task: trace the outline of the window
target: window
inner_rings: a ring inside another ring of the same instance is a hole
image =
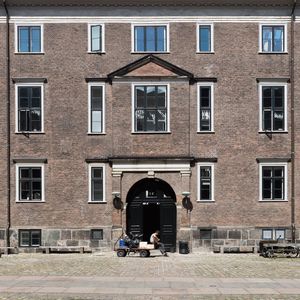
[[[198,164],[197,168],[198,178],[198,198],[197,196],[198,201],[214,201],[214,186],[213,182],[214,178],[214,165],[211,163],[200,163],[202,164]]]
[[[23,85],[16,85],[16,108],[17,112],[16,125],[17,132],[32,132],[34,133],[43,132],[43,84],[25,84]]]
[[[213,46],[213,25],[211,24],[198,24],[197,29],[197,51],[200,52],[212,52],[214,51]]]
[[[89,179],[90,177],[89,184],[89,202],[105,202],[105,172],[104,165],[102,164],[90,164],[89,167]]]
[[[287,51],[286,46],[286,26],[284,25],[261,25],[260,28],[261,41],[260,50],[262,52],[273,52],[278,53]]]
[[[276,201],[281,201],[279,200],[286,201],[287,199],[287,163],[270,163],[266,164],[260,164],[260,189],[261,191],[260,196],[260,200],[265,201],[263,200]]]
[[[168,52],[168,25],[161,25],[151,26],[146,26],[133,26],[134,35],[133,40],[133,52]]]
[[[25,26],[17,25],[16,28],[17,32],[16,37],[16,52],[23,53],[39,53],[43,52],[43,44],[42,35],[43,27],[40,25]]]
[[[134,100],[133,109],[134,121],[134,125],[133,132],[166,132],[169,130],[168,117],[169,114],[168,109],[168,85],[134,85],[133,88]]]
[[[41,230],[19,230],[19,246],[22,247],[39,247],[41,244]]]
[[[39,202],[44,201],[44,164],[29,164],[31,165],[23,164],[16,164],[16,201],[33,202]]]
[[[211,132],[214,130],[213,125],[213,106],[214,102],[213,93],[213,84],[211,83],[200,83],[202,84],[198,84],[198,114],[197,131],[200,132]]]
[[[92,229],[91,232],[91,240],[103,240],[103,229]]]
[[[287,84],[280,85],[270,84],[260,84],[260,131],[282,132],[287,130]]]
[[[104,25],[102,24],[89,24],[88,27],[88,51],[90,52],[103,53],[105,52],[104,45]]]
[[[104,133],[104,85],[98,85],[92,84],[94,85],[89,85],[89,123],[88,127],[89,133]]]
[[[208,240],[212,239],[212,230],[210,229],[200,229],[200,239],[203,239]]]
[[[286,238],[286,230],[284,229],[262,229],[262,239],[265,240],[282,240]]]

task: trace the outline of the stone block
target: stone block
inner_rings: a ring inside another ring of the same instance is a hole
[[[0,240],[4,240],[5,238],[5,230],[0,230]]]
[[[249,231],[247,230],[243,230],[241,231],[242,233],[242,239],[245,240],[249,239]]]
[[[224,245],[224,240],[212,240],[211,243],[213,247],[216,246],[220,246]]]
[[[227,230],[223,229],[215,229],[217,230],[213,230],[212,237],[214,239],[227,239]]]
[[[89,244],[89,245],[91,248],[95,248],[99,247],[99,241],[97,240],[91,240]]]
[[[254,240],[247,240],[247,245],[250,246],[255,246],[256,245],[256,241]]]
[[[79,241],[77,240],[67,240],[66,242],[66,246],[78,246],[79,245]]]
[[[61,240],[70,240],[72,236],[71,234],[71,230],[61,230]]]
[[[261,238],[261,230],[259,229],[254,229],[250,230],[249,238],[251,239],[260,240]]]
[[[90,238],[90,230],[72,230],[72,239],[75,240],[89,240]]]
[[[204,247],[211,248],[212,245],[212,241],[210,240],[202,240],[202,246]]]
[[[228,233],[228,238],[231,239],[241,239],[241,231],[239,230],[229,230]]]
[[[232,240],[229,239],[225,240],[225,241],[224,245],[233,246],[238,246],[239,245],[239,241],[237,240]]]

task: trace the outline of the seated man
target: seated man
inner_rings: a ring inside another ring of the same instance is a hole
[[[158,248],[164,256],[168,256],[165,250],[164,244],[160,242],[159,235],[159,230],[156,230],[155,233],[153,233],[150,237],[150,242],[152,245],[153,243],[156,250]]]

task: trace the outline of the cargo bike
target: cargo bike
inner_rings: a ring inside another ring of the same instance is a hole
[[[155,249],[154,244],[149,244],[146,242],[142,242],[141,239],[142,235],[136,234],[134,234],[130,232],[129,235],[124,234],[124,233],[119,237],[114,246],[114,250],[116,253],[118,257],[125,257],[125,256],[130,254],[131,253],[136,254],[134,253],[139,253],[140,257],[149,257],[150,255],[150,250],[154,250]]]

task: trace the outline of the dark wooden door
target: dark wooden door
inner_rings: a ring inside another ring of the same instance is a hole
[[[135,200],[135,199],[128,205],[127,210],[127,233],[128,235],[131,231],[134,234],[142,234],[143,232],[143,208],[141,200]]]
[[[160,230],[161,240],[164,244],[167,251],[175,251],[176,249],[176,206],[174,202],[170,202],[162,201],[160,203]]]

